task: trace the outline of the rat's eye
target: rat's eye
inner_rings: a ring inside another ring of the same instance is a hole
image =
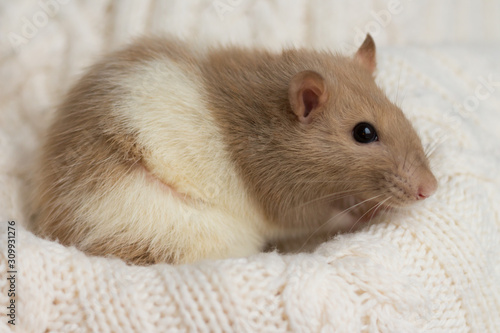
[[[356,125],[353,130],[352,134],[355,140],[361,143],[370,143],[376,141],[378,141],[378,137],[374,127],[371,124],[362,122]]]

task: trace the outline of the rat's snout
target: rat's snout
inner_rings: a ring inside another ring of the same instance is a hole
[[[416,195],[416,200],[421,200],[425,199],[433,194],[436,190],[438,186],[437,180],[436,179],[432,172],[428,170],[424,170],[419,178],[419,183]]]

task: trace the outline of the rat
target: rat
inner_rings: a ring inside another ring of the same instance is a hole
[[[373,38],[368,35],[353,57],[295,47],[278,52],[234,46],[201,47],[170,37],[143,37],[124,48],[108,55],[91,67],[71,89],[57,110],[42,151],[35,194],[35,230],[42,236],[76,247],[89,254],[118,257],[132,264],[191,263],[200,260],[247,256],[263,250],[266,244],[281,237],[297,237],[325,227],[332,232],[352,229],[359,222],[369,220],[380,211],[402,209],[430,196],[437,190],[437,183],[419,137],[401,109],[390,101],[375,83],[376,53]]]

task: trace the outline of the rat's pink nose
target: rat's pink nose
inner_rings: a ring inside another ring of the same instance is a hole
[[[421,182],[418,188],[417,196],[417,200],[422,200],[427,198],[432,195],[436,191],[437,187],[437,181],[432,173],[428,172],[422,177]]]

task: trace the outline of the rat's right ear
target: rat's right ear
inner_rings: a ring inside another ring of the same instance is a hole
[[[327,95],[326,86],[323,77],[315,71],[306,70],[295,75],[290,82],[289,91],[289,99],[291,107],[300,122],[307,124],[311,122],[316,115],[318,114],[327,100]]]
[[[360,64],[368,71],[373,74],[376,68],[376,49],[374,41],[370,34],[367,34],[365,40],[356,53],[354,59]]]

